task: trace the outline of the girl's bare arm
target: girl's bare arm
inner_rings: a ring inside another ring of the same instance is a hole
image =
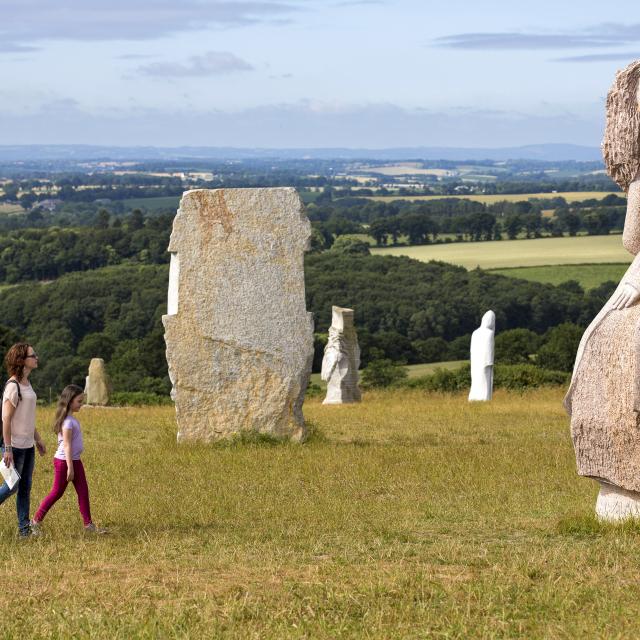
[[[62,429],[63,441],[63,445],[65,454],[65,458],[67,463],[67,479],[69,482],[73,480],[74,476],[74,471],[72,455],[72,429]]]

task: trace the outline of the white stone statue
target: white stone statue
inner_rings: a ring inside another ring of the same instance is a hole
[[[622,240],[624,247],[634,258],[613,294],[585,331],[578,349],[571,382],[564,404],[571,418],[571,432],[575,450],[578,475],[596,480],[601,486],[595,509],[598,518],[613,521],[631,517],[640,519],[640,206],[640,59],[618,72],[607,97],[606,108],[606,125],[602,148],[606,168],[610,176],[627,194],[627,207]]]
[[[489,309],[483,316],[480,327],[473,332],[471,339],[470,353],[471,363],[471,386],[468,401],[491,401],[493,386],[494,345],[495,331],[495,313]]]
[[[303,440],[306,434],[302,405],[310,374],[313,355],[313,319],[306,309],[303,258],[309,244],[311,228],[298,195],[294,188],[261,188],[257,189],[200,189],[185,192],[173,224],[169,247],[171,253],[167,313],[163,318],[169,375],[173,385],[172,396],[175,402],[179,441],[212,441],[248,430],[283,438]]]
[[[106,406],[109,402],[111,390],[111,382],[106,370],[104,360],[100,358],[92,358],[90,362],[88,374],[85,384],[85,402],[89,405]]]
[[[327,382],[327,394],[323,404],[338,404],[360,402],[361,394],[358,384],[359,379],[360,351],[354,324],[354,311],[350,309],[332,306],[332,324],[329,330],[329,337],[325,349],[321,372],[321,379]]]

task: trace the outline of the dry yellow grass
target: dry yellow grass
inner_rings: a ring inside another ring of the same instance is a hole
[[[112,528],[109,537],[84,538],[72,490],[48,514],[43,537],[21,542],[15,538],[13,502],[5,504],[0,524],[1,570],[6,582],[0,600],[4,612],[1,637],[112,638],[512,638],[635,637],[640,604],[637,567],[640,545],[636,529],[599,527],[591,517],[596,489],[592,482],[577,478],[559,389],[518,394],[499,391],[491,404],[468,404],[463,395],[447,396],[411,391],[367,393],[361,405],[327,407],[312,399],[304,407],[313,432],[308,443],[302,446],[257,441],[213,446],[176,446],[172,407],[81,411],[94,518]],[[33,492],[34,501],[45,495],[51,480],[51,461],[38,459]],[[38,412],[43,430],[52,412]]]

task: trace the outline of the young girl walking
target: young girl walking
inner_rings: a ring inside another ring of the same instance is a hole
[[[31,529],[39,532],[40,524],[49,510],[63,495],[69,482],[73,483],[77,494],[79,507],[84,523],[85,531],[102,534],[107,530],[99,528],[93,523],[91,518],[88,487],[83,465],[80,458],[83,451],[83,439],[80,424],[73,414],[78,412],[82,406],[84,399],[83,389],[76,385],[68,385],[63,391],[58,402],[53,429],[58,439],[58,447],[54,457],[54,477],[53,486],[50,492],[42,501],[31,523]]]

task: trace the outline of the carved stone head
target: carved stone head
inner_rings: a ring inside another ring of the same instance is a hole
[[[624,191],[628,190],[630,184],[638,175],[640,168],[640,60],[636,60],[616,74],[616,78],[607,96],[606,109],[606,127],[602,147],[605,164],[609,175]]]

